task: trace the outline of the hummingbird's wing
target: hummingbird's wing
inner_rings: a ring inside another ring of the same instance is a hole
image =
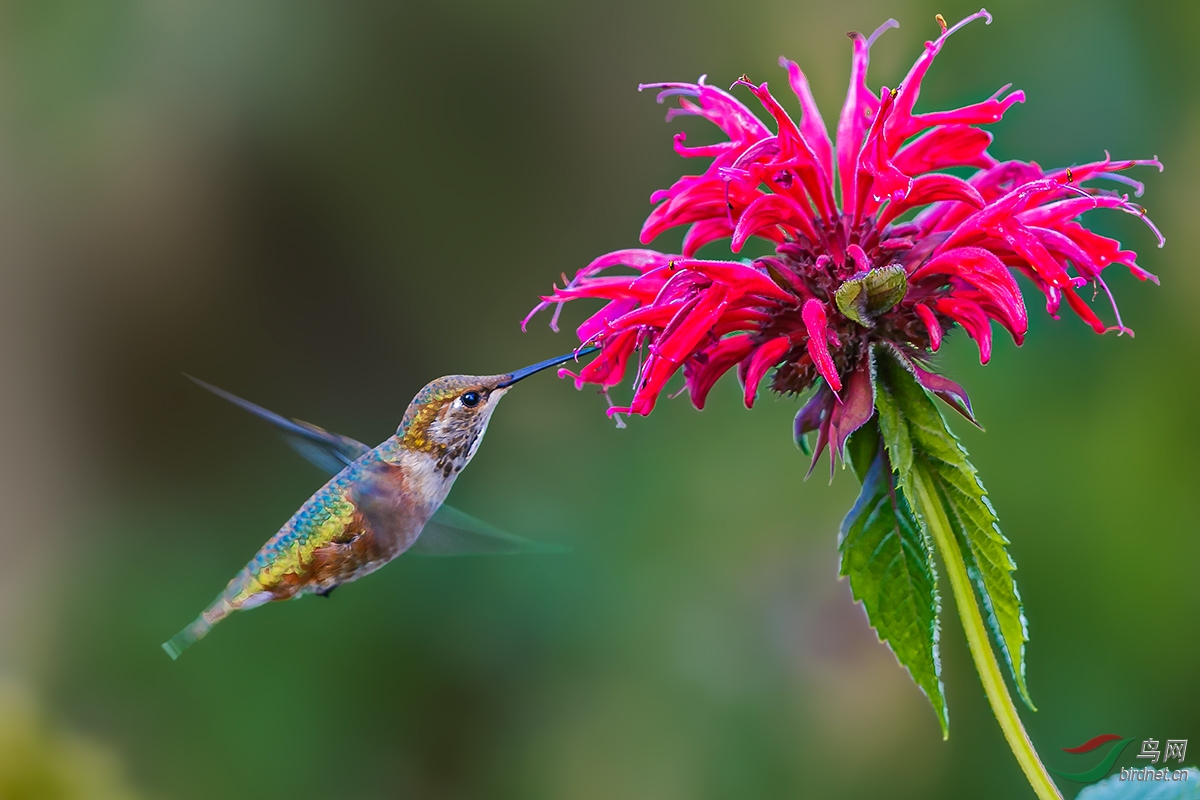
[[[509,533],[447,505],[442,505],[425,526],[417,541],[408,551],[424,555],[446,556],[565,552],[566,547],[533,541]],[[289,445],[307,460],[332,475],[340,472],[370,450],[366,444],[300,420],[288,419],[199,379],[185,374],[193,382],[205,389],[276,426]],[[371,476],[363,475],[357,491],[367,513],[382,530],[394,520],[395,490],[387,480],[374,481]]]
[[[368,446],[351,438],[327,431],[317,426],[298,420],[290,420],[201,380],[185,374],[193,382],[205,389],[278,427],[286,442],[307,460],[332,475],[337,473],[370,450]]]
[[[416,541],[407,552],[423,555],[438,556],[491,555],[553,553],[566,553],[567,548],[559,545],[534,541],[508,533],[488,523],[473,517],[444,503],[427,523]]]

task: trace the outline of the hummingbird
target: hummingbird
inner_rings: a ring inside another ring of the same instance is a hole
[[[374,448],[311,424],[285,418],[188,375],[202,387],[276,425],[297,451],[335,475],[306,501],[198,617],[161,647],[174,659],[231,613],[309,594],[327,596],[340,585],[361,578],[409,550],[442,555],[485,553],[545,552],[555,549],[507,533],[443,504],[456,479],[476,453],[499,401],[516,383],[533,374],[595,351],[594,346],[505,374],[488,376],[448,375],[428,383],[410,402],[395,433]]]

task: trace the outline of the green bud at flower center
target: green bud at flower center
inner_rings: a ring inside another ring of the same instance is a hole
[[[904,268],[897,264],[877,268],[851,278],[842,283],[835,293],[836,305],[846,317],[867,328],[874,327],[874,318],[891,309],[903,300],[907,291],[907,277]]]

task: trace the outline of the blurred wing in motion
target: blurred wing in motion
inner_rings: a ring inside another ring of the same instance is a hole
[[[289,445],[307,460],[332,475],[336,474],[370,450],[368,446],[351,438],[332,433],[312,424],[297,420],[290,420],[201,380],[185,374],[193,382],[205,389],[276,426]]]
[[[450,506],[443,504],[426,524],[417,540],[407,552],[416,554],[432,556],[455,556],[565,553],[568,549],[564,546],[534,541],[511,534]]]
[[[511,534],[447,505],[443,504],[426,523],[416,539],[405,552],[435,556],[503,555],[515,554],[558,553],[566,551],[561,546],[533,541]],[[350,496],[367,529],[376,537],[385,540],[399,540],[410,530],[413,522],[404,487],[404,476],[400,467],[381,461],[366,465],[356,477],[350,492]]]
[[[424,555],[445,556],[530,554],[567,552],[564,546],[533,541],[509,533],[447,505],[442,505],[426,524],[419,537],[408,552]],[[277,427],[287,443],[304,458],[331,475],[337,474],[370,450],[366,444],[302,421],[288,419],[199,379],[185,374],[194,383]],[[370,470],[361,476],[355,494],[361,510],[382,532],[395,522],[394,509],[400,501],[398,484],[387,476],[389,469],[377,474]]]

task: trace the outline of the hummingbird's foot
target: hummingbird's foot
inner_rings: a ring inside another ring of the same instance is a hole
[[[317,596],[325,597],[329,597],[333,591],[338,587],[335,585],[322,590],[315,592]]]

